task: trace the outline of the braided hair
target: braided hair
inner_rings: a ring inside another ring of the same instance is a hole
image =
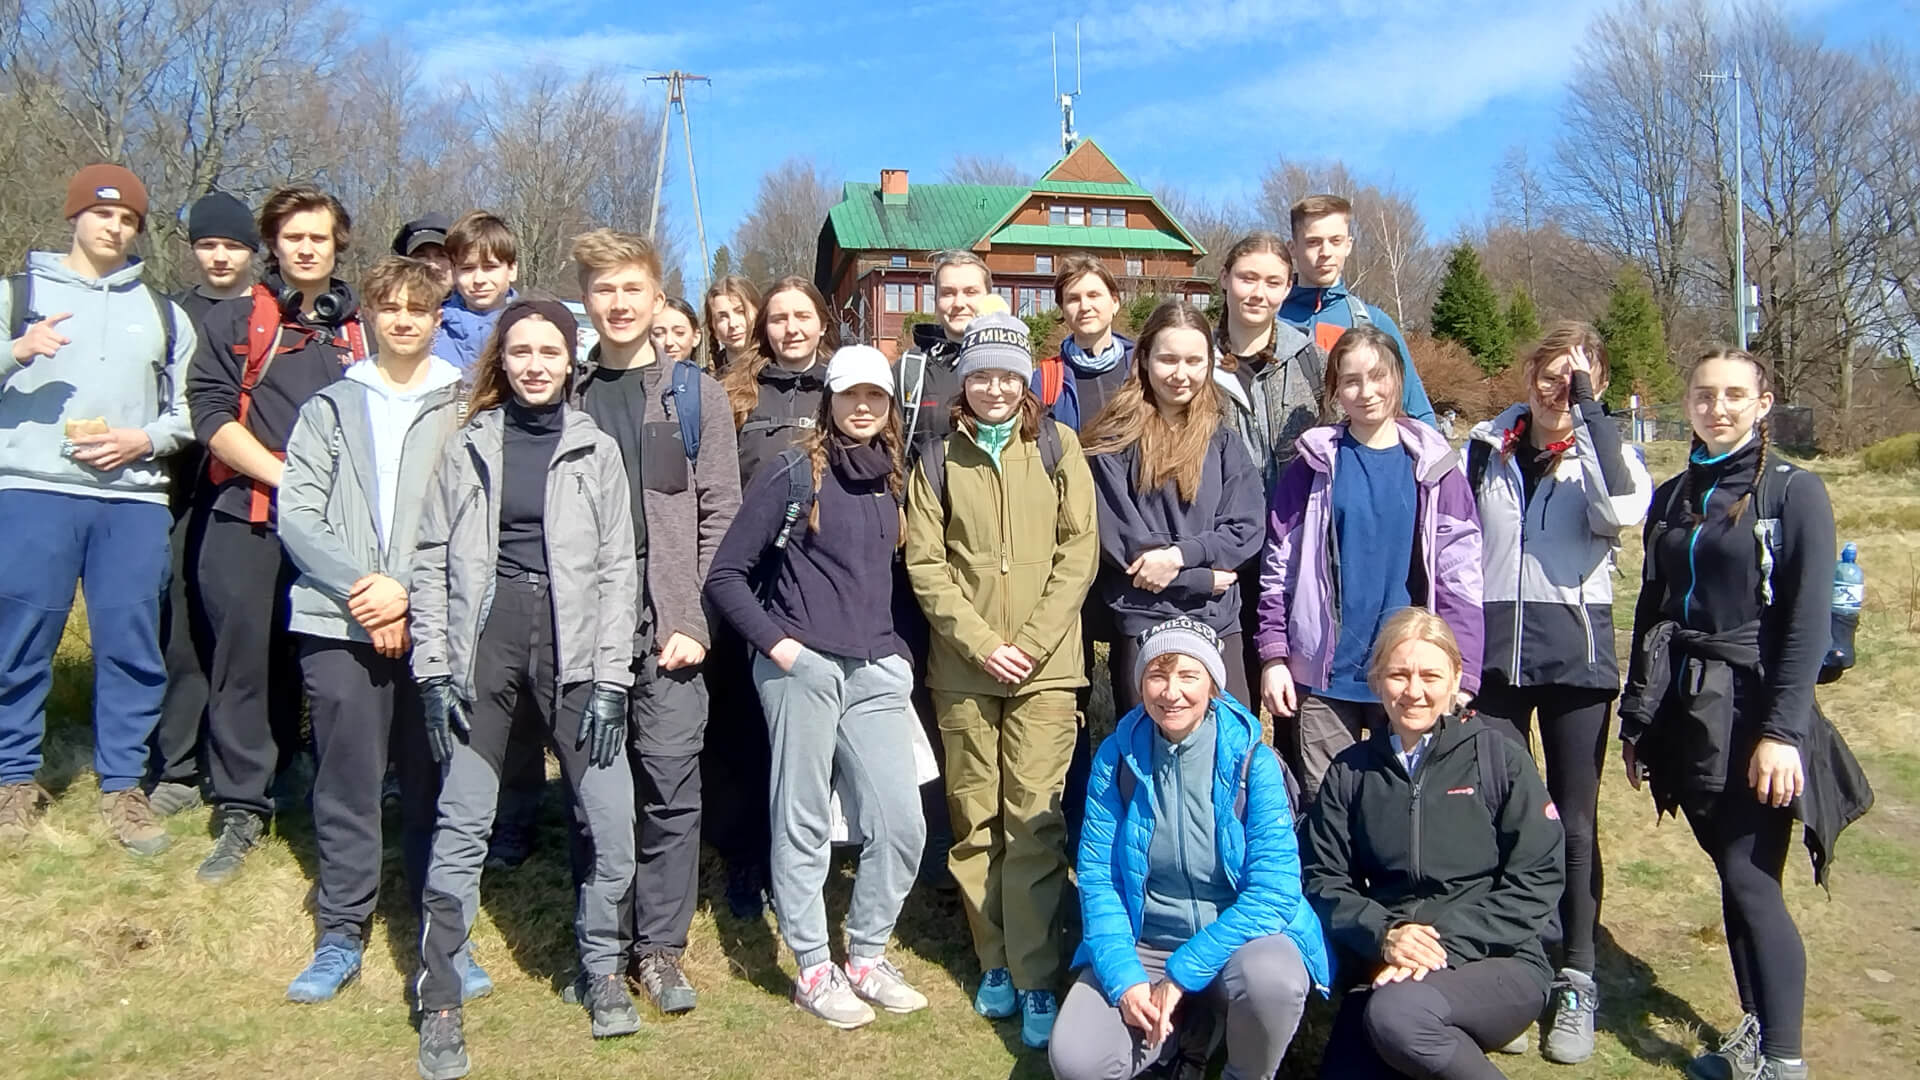
[[[1713,349],[1696,359],[1687,371],[1684,383],[1690,390],[1698,369],[1708,362],[1731,360],[1746,363],[1754,369],[1759,393],[1763,396],[1774,393],[1771,366],[1763,359],[1745,350],[1722,346]],[[1759,443],[1755,482],[1752,488],[1732,504],[1728,512],[1728,522],[1737,522],[1746,510],[1765,471],[1771,440],[1770,416],[1756,420],[1755,429]],[[1696,432],[1691,439],[1688,455],[1688,466],[1682,473],[1679,501],[1686,510],[1691,525],[1699,526],[1705,519],[1705,507],[1694,508],[1692,458],[1706,446]]]

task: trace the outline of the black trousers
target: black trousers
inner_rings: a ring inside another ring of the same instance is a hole
[[[276,771],[302,747],[298,729],[300,676],[287,626],[289,588],[296,574],[271,526],[253,524],[202,508],[195,512],[204,516],[194,587],[214,640],[209,663],[208,735],[211,785],[214,804],[268,815],[273,808],[268,791]]]
[[[751,647],[730,628],[715,621],[713,644],[701,669],[708,693],[709,723],[700,756],[704,834],[729,867],[764,866],[770,858],[771,838],[768,808],[771,762],[768,730],[751,672]]]
[[[1700,846],[1712,858],[1721,883],[1725,933],[1742,1010],[1760,1018],[1762,1053],[1775,1058],[1800,1058],[1805,998],[1806,960],[1803,942],[1785,903],[1782,886],[1785,861],[1797,827],[1792,809],[1761,805],[1745,782],[1745,768],[1736,768],[1727,790],[1717,794],[1704,793],[1683,799],[1682,808]]]
[[[1518,687],[1489,681],[1474,700],[1472,708],[1531,752],[1533,721],[1537,714],[1546,767],[1546,784],[1565,831],[1566,885],[1559,908],[1564,948],[1564,966],[1592,975],[1595,963],[1595,941],[1603,894],[1603,870],[1598,849],[1597,820],[1599,790],[1608,750],[1610,707],[1616,693],[1608,690],[1547,685]]]
[[[1539,1016],[1547,1000],[1546,976],[1526,960],[1496,957],[1430,973],[1424,980],[1393,983],[1377,989],[1354,988],[1343,995],[1319,1074],[1326,1080],[1384,1080],[1403,1076],[1426,1080],[1499,1080],[1505,1075],[1486,1058],[1485,1049],[1507,1044]]]
[[[402,851],[410,902],[417,910],[423,888],[441,775],[428,750],[420,701],[406,658],[384,658],[366,643],[298,635],[299,660],[310,702],[316,766],[313,790],[313,819],[319,859],[316,910],[319,933],[341,933],[358,941],[375,906],[382,868],[382,785],[390,760],[398,776],[401,795]]]
[[[169,585],[161,606],[160,633],[167,680],[160,718],[150,741],[149,766],[152,781],[195,785],[204,768],[203,737],[209,695],[206,665],[212,648],[212,634],[202,607],[190,597],[190,568],[196,566],[204,517],[194,515],[187,506],[176,517],[170,533],[171,559]]]

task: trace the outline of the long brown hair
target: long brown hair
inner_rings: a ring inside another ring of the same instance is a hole
[[[1749,364],[1755,371],[1757,388],[1760,396],[1774,393],[1771,365],[1751,352],[1722,345],[1715,347],[1699,357],[1688,367],[1683,384],[1689,393],[1699,368],[1706,363],[1721,360],[1733,360]],[[1728,521],[1736,523],[1744,513],[1767,468],[1767,456],[1770,451],[1771,427],[1770,414],[1755,421],[1755,429],[1759,444],[1754,485],[1728,508]],[[1704,521],[1704,513],[1693,510],[1692,499],[1693,472],[1691,465],[1693,454],[1706,446],[1696,432],[1691,439],[1688,458],[1689,466],[1683,471],[1679,499],[1694,524]]]
[[[1324,376],[1322,416],[1329,421],[1337,417],[1339,410],[1336,396],[1343,362],[1350,354],[1362,348],[1370,348],[1387,364],[1394,377],[1395,391],[1393,403],[1395,417],[1404,415],[1404,398],[1406,379],[1405,359],[1393,337],[1376,326],[1366,325],[1351,328],[1345,331],[1329,353]]]
[[[713,323],[712,306],[714,300],[722,296],[738,300],[743,306],[751,321],[756,320],[762,305],[760,292],[750,280],[738,274],[728,274],[712,282],[703,297],[701,323],[714,370],[722,371],[726,368],[729,358]]]
[[[823,394],[814,427],[795,442],[808,458],[815,498],[808,514],[808,529],[815,534],[819,529],[819,493],[826,471],[830,468],[829,449],[831,440],[840,434],[832,417],[833,392]],[[895,548],[904,546],[906,535],[904,508],[906,485],[905,439],[899,404],[890,394],[888,416],[884,429],[874,440],[884,445],[892,464],[886,485],[896,501],[900,528]]]
[[[1209,372],[1187,406],[1184,418],[1172,424],[1160,416],[1148,372],[1154,346],[1162,332],[1175,329],[1192,329],[1203,334],[1211,346],[1212,332],[1206,317],[1184,300],[1170,300],[1159,305],[1146,321],[1133,355],[1133,370],[1081,435],[1087,454],[1117,453],[1139,445],[1139,471],[1136,481],[1139,492],[1154,491],[1172,480],[1183,503],[1190,504],[1198,495],[1209,444],[1224,418],[1221,395]]]
[[[765,295],[765,302],[756,310],[753,333],[753,352],[742,362],[728,365],[722,379],[730,404],[736,429],[743,425],[759,404],[759,375],[773,359],[774,351],[768,337],[768,310],[774,297],[784,292],[797,291],[804,293],[815,307],[821,326],[821,337],[816,352],[816,362],[822,362],[839,347],[838,328],[831,318],[832,310],[825,298],[810,281],[797,275],[780,278]]]

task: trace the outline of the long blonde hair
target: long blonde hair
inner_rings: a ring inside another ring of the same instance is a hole
[[[1222,397],[1209,372],[1187,406],[1184,418],[1171,424],[1159,413],[1148,371],[1154,346],[1162,332],[1174,329],[1199,330],[1211,347],[1213,339],[1210,325],[1203,314],[1183,300],[1170,300],[1159,305],[1146,321],[1133,355],[1133,370],[1082,434],[1087,454],[1117,453],[1139,445],[1138,491],[1155,491],[1172,480],[1182,503],[1191,504],[1198,495],[1209,445],[1224,419]]]

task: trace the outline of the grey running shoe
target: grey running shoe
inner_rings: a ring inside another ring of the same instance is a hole
[[[880,959],[855,982],[851,969],[847,974],[854,993],[864,1001],[892,1013],[907,1014],[926,1008],[929,1003],[926,997],[907,983],[902,972],[888,960]]]
[[[1768,1057],[1763,1059],[1755,1080],[1808,1080],[1810,1072],[1804,1060],[1792,1063],[1774,1058]]]
[[[597,1039],[629,1035],[639,1031],[641,1019],[619,974],[591,975],[583,972],[575,982],[575,998],[589,1012],[592,1036]]]
[[[1548,1061],[1560,1064],[1577,1064],[1585,1061],[1593,1054],[1595,1046],[1595,1019],[1598,1003],[1597,986],[1592,976],[1577,970],[1562,968],[1550,988],[1549,1006],[1552,1016],[1549,1027],[1543,1034],[1543,1054]]]
[[[837,965],[828,963],[810,989],[801,980],[796,978],[792,999],[797,1006],[837,1028],[851,1030],[872,1023],[876,1017],[872,1009],[855,994],[844,971]]]
[[[1759,1051],[1760,1029],[1758,1018],[1752,1014],[1746,1014],[1738,1025],[1715,1050],[1696,1057],[1686,1066],[1685,1075],[1691,1080],[1752,1080],[1759,1075],[1762,1063]]]
[[[1507,1043],[1497,1047],[1492,1048],[1492,1052],[1512,1056],[1524,1055],[1528,1053],[1530,1046],[1528,1031],[1524,1030]]]
[[[423,1080],[457,1080],[468,1075],[470,1066],[464,1043],[461,1009],[425,1013],[420,1019],[417,1069]]]
[[[11,845],[22,842],[43,817],[49,798],[48,793],[34,781],[0,785],[0,843]]]
[[[672,951],[664,949],[650,949],[641,952],[633,966],[633,977],[656,1009],[665,1014],[676,1014],[691,1011],[697,1005],[697,993],[685,974],[678,955]]]
[[[250,811],[234,808],[223,808],[218,811],[216,841],[213,849],[197,870],[197,877],[203,882],[211,884],[223,883],[235,874],[248,854],[259,842],[265,831],[265,819]]]
[[[154,812],[163,817],[169,817],[203,805],[203,798],[197,785],[168,781],[163,781],[155,784],[148,797]]]
[[[171,846],[171,840],[155,815],[145,792],[136,787],[101,795],[99,805],[101,815],[115,839],[129,851],[142,856],[154,856]]]

